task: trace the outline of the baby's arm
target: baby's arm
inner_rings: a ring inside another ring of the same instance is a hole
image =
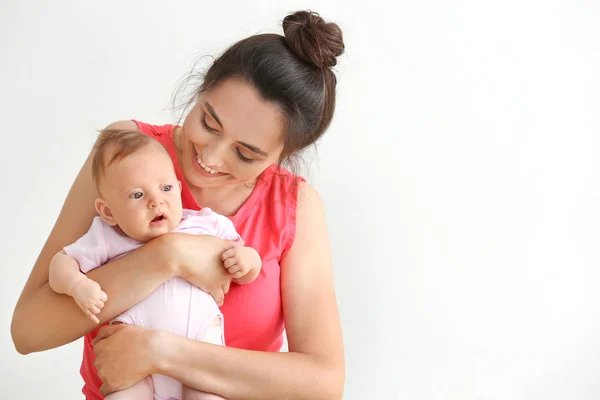
[[[234,241],[234,247],[224,252],[221,257],[224,263],[225,268],[229,271],[234,282],[242,285],[251,283],[259,276],[262,265],[261,257],[254,248],[244,246],[244,241],[238,233],[230,219],[216,213],[217,218],[215,228],[216,236],[226,240]]]
[[[52,258],[49,268],[49,285],[56,293],[70,295],[77,304],[92,321],[99,324],[99,321],[95,314],[99,314],[107,299],[107,295],[101,289],[100,285],[96,282],[90,279],[80,271],[80,267],[77,261],[62,250]]]
[[[225,268],[227,268],[235,283],[243,285],[251,283],[257,278],[260,273],[262,265],[261,257],[254,248],[237,245],[222,254],[222,258]]]

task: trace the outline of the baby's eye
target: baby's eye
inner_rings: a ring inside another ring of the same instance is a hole
[[[167,192],[172,190],[172,185],[165,185],[163,188],[163,190]]]
[[[130,198],[135,199],[139,199],[143,197],[143,194],[141,192],[137,192],[130,195]]]

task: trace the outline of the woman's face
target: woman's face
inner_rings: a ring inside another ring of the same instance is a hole
[[[283,148],[283,139],[284,125],[278,109],[272,104],[261,99],[258,92],[241,78],[229,78],[200,96],[184,122],[181,136],[182,164],[183,173],[191,186],[204,188],[219,187],[241,183],[253,182],[266,168],[278,160]]]

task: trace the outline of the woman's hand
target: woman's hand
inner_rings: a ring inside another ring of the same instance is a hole
[[[212,235],[195,235],[183,233],[169,233],[164,235],[173,258],[177,274],[199,288],[211,294],[219,306],[223,304],[224,296],[229,290],[231,276],[224,267],[221,258],[222,253],[234,246],[234,242],[224,240]]]
[[[123,324],[116,324],[102,327],[92,343],[95,355],[95,365],[98,371],[98,375],[103,382],[101,391],[104,395],[130,387],[142,379],[158,370],[158,362],[155,349],[161,332],[133,325]]]

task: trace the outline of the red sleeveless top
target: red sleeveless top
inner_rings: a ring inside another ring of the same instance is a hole
[[[225,327],[225,341],[227,346],[262,351],[278,351],[283,343],[282,335],[284,327],[280,290],[280,261],[293,244],[296,228],[296,206],[298,191],[298,182],[303,179],[282,168],[272,165],[259,177],[251,195],[235,215],[229,217],[247,245],[257,250],[262,259],[262,269],[259,276],[251,285],[238,285],[233,282],[221,310],[224,315]],[[196,202],[187,184],[178,161],[177,154],[173,141],[173,125],[155,126],[140,122],[134,121],[140,131],[161,142],[167,149],[174,163],[177,176],[182,184],[182,199],[184,208],[197,210],[201,208]],[[80,373],[85,383],[82,391],[88,400],[96,400],[105,398],[100,392],[101,381],[93,364],[95,358],[91,344],[99,328],[85,335],[83,358]]]

